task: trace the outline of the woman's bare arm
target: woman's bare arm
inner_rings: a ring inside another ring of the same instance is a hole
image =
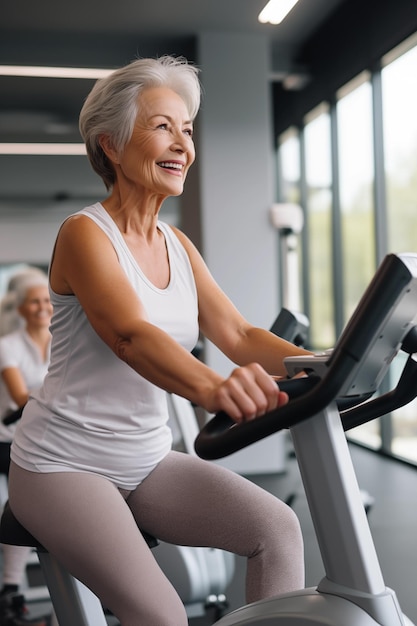
[[[6,367],[1,373],[5,385],[12,400],[16,403],[19,408],[25,405],[29,396],[29,391],[19,368],[17,367]]]
[[[77,216],[66,221],[59,234],[51,267],[51,285],[53,290],[61,294],[75,294],[84,310],[93,328],[118,357],[127,363],[138,373],[153,383],[171,392],[181,395],[202,406],[209,411],[225,410],[236,420],[251,418],[286,401],[285,394],[279,394],[276,385],[258,364],[235,370],[229,378],[225,379],[197,359],[175,341],[165,332],[151,324],[142,305],[119,264],[116,253],[108,238],[95,223],[86,216]]]
[[[195,247],[183,233],[175,229],[177,235],[185,247],[190,257],[197,286],[199,302],[200,327],[204,335],[235,363],[242,366],[254,362],[259,363],[270,374],[280,376],[287,375],[283,363],[283,358],[287,356],[305,354],[309,352],[294,345],[268,331],[251,325],[239,312],[215,281],[201,256]]]

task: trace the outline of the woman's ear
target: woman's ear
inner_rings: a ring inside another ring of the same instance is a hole
[[[114,163],[118,163],[119,161],[118,157],[118,153],[113,146],[113,145],[109,136],[104,134],[99,136],[99,142],[100,146],[108,159]]]

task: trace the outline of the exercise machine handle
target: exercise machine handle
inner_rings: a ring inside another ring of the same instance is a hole
[[[340,407],[343,426],[346,431],[389,413],[409,403],[417,397],[417,326],[413,326],[402,341],[401,350],[409,355],[402,372],[396,387],[392,390],[364,404],[361,404],[353,408],[345,406]]]
[[[347,431],[391,412],[409,403],[417,397],[417,362],[414,355],[408,356],[408,358],[396,387],[392,390],[370,401],[348,409],[341,411],[341,417],[344,430]]]
[[[337,385],[338,376],[334,377],[329,382],[326,378],[322,379],[312,375],[306,377],[280,381],[279,385],[280,389],[288,393],[290,399],[287,404],[253,420],[237,424],[224,412],[217,413],[201,430],[195,442],[196,453],[202,458],[210,460],[221,458],[237,451],[280,430],[288,428],[320,412],[337,397],[342,381]],[[345,362],[346,374],[351,369],[347,358]],[[343,380],[343,369],[340,365],[341,379]],[[363,400],[362,396],[359,401]]]
[[[313,391],[319,388],[320,379],[314,375],[303,378],[279,381],[279,387],[289,395],[289,403],[254,420],[237,425],[225,412],[219,412],[201,431],[195,442],[195,448],[198,455],[206,459],[216,459],[228,455],[269,435],[292,426],[316,414],[320,410],[314,399]],[[344,430],[346,431],[384,415],[409,403],[417,397],[417,361],[415,355],[410,355],[407,360],[395,389],[373,399],[361,396],[335,398],[340,412]]]
[[[217,459],[233,453],[280,430],[291,427],[323,411],[339,397],[346,396],[356,398],[362,405],[364,395],[371,395],[376,391],[387,371],[390,363],[397,353],[414,325],[417,295],[417,255],[397,256],[389,253],[384,259],[361,299],[329,358],[321,368],[319,380],[311,383],[315,376],[313,355],[306,370],[310,376],[280,383],[280,388],[288,392],[291,400],[287,404],[256,419],[236,425],[227,415],[221,413],[214,417],[201,431],[195,442],[195,450],[200,457],[207,459]],[[296,384],[300,394],[295,392]]]

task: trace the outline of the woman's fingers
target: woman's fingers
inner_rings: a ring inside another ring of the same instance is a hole
[[[217,400],[220,404],[219,408],[227,413],[237,422],[247,421],[255,418],[285,404],[288,400],[288,394],[280,391],[276,383],[259,364],[255,363],[242,367],[236,368],[226,380],[220,386],[217,391]]]

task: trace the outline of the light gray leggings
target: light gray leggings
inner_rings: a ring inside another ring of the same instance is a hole
[[[116,616],[123,626],[185,626],[188,622],[184,608],[177,594],[158,566],[136,525],[169,543],[220,548],[248,558],[246,596],[248,602],[304,587],[303,544],[298,520],[290,508],[272,495],[232,472],[213,464],[183,453],[171,452],[133,492],[121,492],[106,478],[86,473],[32,473],[12,464],[9,479],[10,504],[17,518],[50,552],[55,554],[72,574],[86,584]]]

